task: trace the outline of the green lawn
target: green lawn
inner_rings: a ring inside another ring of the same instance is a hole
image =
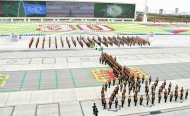
[[[170,30],[175,30],[179,29],[183,30],[187,30],[186,32],[182,32],[179,34],[190,34],[190,26],[182,27],[184,26],[176,27],[171,25],[163,26],[154,26],[156,25],[150,26],[139,24],[108,24],[106,25],[115,30],[110,33],[117,34],[148,34],[152,32],[156,34],[171,34]],[[57,31],[47,32],[38,31],[35,29],[40,28],[39,24],[33,24],[27,23],[29,24],[24,24],[20,23],[22,24],[0,24],[0,34],[9,34],[13,33],[24,34],[50,34],[65,33],[63,32],[55,32]],[[70,24],[77,30],[75,31],[80,31],[76,25],[77,24]],[[46,24],[42,25],[44,26],[44,27],[48,25]]]

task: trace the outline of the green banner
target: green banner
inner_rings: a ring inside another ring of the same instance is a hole
[[[135,18],[135,4],[120,4],[104,3],[95,3],[94,12],[94,17],[103,18]]]

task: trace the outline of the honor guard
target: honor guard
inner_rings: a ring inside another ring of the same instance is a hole
[[[158,103],[160,103],[162,96],[160,92],[158,95]]]
[[[171,92],[170,97],[170,102],[172,102],[173,96],[173,92]]]
[[[143,96],[141,94],[140,101],[140,105],[142,105],[143,100]]]
[[[149,105],[150,98],[148,94],[146,98],[147,100],[147,105]]]
[[[128,102],[128,107],[130,107],[131,99],[131,97],[129,95]]]
[[[185,99],[187,99],[188,95],[188,88],[185,93]]]
[[[151,82],[151,75],[149,78],[149,85]]]
[[[116,98],[115,103],[115,108],[117,108],[118,104],[118,98]]]

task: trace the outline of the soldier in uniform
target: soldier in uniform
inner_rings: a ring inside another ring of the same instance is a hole
[[[152,95],[152,104],[154,104],[155,96],[156,95]]]
[[[188,88],[185,93],[185,99],[187,99],[188,95]]]
[[[129,89],[129,96],[132,89],[132,86],[130,86]]]
[[[173,96],[173,92],[171,92],[170,97],[170,102],[172,102]]]
[[[142,84],[143,84],[145,79],[145,75],[143,75],[142,80]]]
[[[145,83],[145,85],[148,85],[148,80],[146,80]]]
[[[178,92],[175,92],[175,101],[177,101],[178,96]]]
[[[108,81],[108,85],[110,89],[111,82],[110,78]]]
[[[159,93],[158,98],[158,103],[160,103],[162,97],[161,93]]]
[[[170,92],[171,91],[171,87],[168,87],[168,96]]]
[[[170,88],[172,85],[170,81],[169,86]]]
[[[111,109],[112,101],[112,99],[110,99],[109,102],[109,109]]]
[[[146,100],[147,98],[147,106],[149,104],[150,98],[148,94]]]
[[[167,101],[168,93],[166,88],[164,94],[165,104]]]
[[[140,101],[140,105],[142,105],[143,100],[143,96],[141,94]]]
[[[181,89],[180,100],[184,99],[183,98],[183,95],[184,91],[183,86]]]
[[[115,83],[116,79],[114,77],[113,82],[113,86],[115,86]]]
[[[151,75],[149,78],[149,83],[150,85],[152,78],[151,80]]]
[[[164,88],[166,85],[166,80],[164,80]]]
[[[124,81],[124,88],[126,88],[127,83],[128,82]]]
[[[125,100],[124,98],[121,99],[122,107],[123,107]]]
[[[105,91],[107,91],[107,81],[105,84]]]
[[[124,84],[120,83],[120,92],[122,92],[123,85]]]
[[[128,107],[130,107],[131,99],[131,97],[129,95],[128,102]]]
[[[118,102],[118,98],[116,98],[115,103],[115,108],[117,108]]]
[[[136,107],[138,101],[138,97],[136,96],[134,100],[135,104]]]

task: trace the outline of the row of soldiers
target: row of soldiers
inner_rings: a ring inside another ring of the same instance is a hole
[[[158,82],[159,82],[158,77],[153,85],[152,84],[151,90],[151,94],[152,95],[148,94],[147,90],[150,88],[147,89],[148,82],[146,79],[145,84],[145,88],[146,94],[145,96],[141,95],[138,95],[138,89],[134,91],[134,105],[136,106],[139,99],[139,104],[141,105],[143,104],[144,96],[146,99],[146,105],[149,105],[150,100],[153,105],[155,101],[155,94],[156,86],[158,86]],[[121,82],[120,86],[118,85],[115,87],[109,99],[108,105],[109,103],[109,108],[110,110],[113,103],[114,101],[115,105],[115,108],[119,107],[118,106],[118,99],[117,94],[120,92],[118,91],[122,92],[121,103],[121,107],[123,107],[125,102],[126,96],[126,88],[127,88],[126,84],[122,83]],[[165,88],[164,95],[164,100],[166,104],[167,100],[167,99],[170,92],[167,91],[167,89],[165,89],[166,83],[166,81],[164,81],[164,82],[161,86],[163,87],[160,87],[158,95],[158,103],[160,103],[162,98],[162,90],[164,90]],[[110,88],[110,80],[107,85],[107,83],[104,83],[106,84],[102,86],[101,94],[102,98],[102,104],[104,109],[106,109],[106,100],[104,91],[107,91],[107,88]],[[173,92],[171,92],[169,100],[171,103],[173,99],[173,97],[175,97],[175,101],[177,101],[178,95],[177,96],[178,90],[178,85],[176,85],[175,90],[175,96],[173,96]],[[183,95],[184,91],[183,86],[180,91],[180,100],[183,100]],[[131,100],[131,96],[129,94],[128,101],[128,107],[130,107]],[[188,88],[185,93],[185,99],[187,99],[188,95]],[[170,83],[168,88],[172,87],[171,86],[171,81]],[[131,86],[132,85],[129,85],[129,89]],[[114,82],[113,80],[113,84],[114,86]],[[140,96],[140,98],[137,97]],[[143,80],[142,83],[143,85]],[[155,84],[156,82],[157,84]],[[164,84],[165,86],[163,86]],[[130,89],[129,90],[130,92]],[[151,99],[150,97],[151,96]]]
[[[93,37],[94,42],[98,43],[97,44],[101,46],[101,43],[105,45],[107,47],[109,46],[107,45],[113,46],[113,44],[114,44],[119,47],[122,45],[122,46],[126,45],[131,47],[133,44],[133,46],[137,45],[143,47],[141,46],[150,45],[150,42],[149,41],[137,36],[135,37],[128,37],[130,36],[126,37],[122,36],[123,37],[117,36],[118,37],[113,36],[113,37],[108,36],[108,37],[103,36],[103,37],[98,36],[98,40],[95,39],[95,37]]]

